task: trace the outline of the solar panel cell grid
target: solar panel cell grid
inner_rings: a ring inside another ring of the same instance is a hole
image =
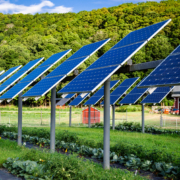
[[[110,40],[108,39],[107,39],[91,44],[89,44],[84,46],[69,58],[66,60],[76,59],[76,58],[88,56],[92,54],[95,50],[99,49],[102,45],[108,41]]]
[[[69,90],[70,89],[73,93],[73,90],[77,92],[89,91],[95,86],[99,84],[99,81],[101,81],[105,78],[103,77],[106,76],[111,72],[117,68],[117,66],[114,66],[112,67],[103,68],[99,69],[95,69],[87,71],[83,71],[78,77],[76,82],[76,78],[72,81],[69,84],[69,85],[65,91],[64,89],[64,93],[68,92]]]
[[[77,96],[79,97],[77,97],[68,105],[73,106],[77,106],[90,94],[88,93],[83,97],[82,98],[80,93],[80,95]]]
[[[168,85],[172,86],[175,85],[180,84],[180,50],[180,46],[179,46],[161,63],[144,81],[143,80],[139,86],[140,87],[148,87],[152,86],[155,87]]]
[[[42,58],[38,58],[40,59],[33,60],[29,62],[18,71],[17,73],[19,73],[27,71],[33,67],[35,66],[33,65],[36,65],[38,63],[42,60],[44,59]]]
[[[62,77],[61,76],[62,74],[64,78],[65,77],[70,73],[82,63],[87,59],[87,53],[89,53],[88,56],[89,56],[102,46],[107,42],[110,40],[108,39],[109,40],[104,40],[93,44],[87,45],[84,49],[84,47],[79,50],[72,56],[65,61],[58,67],[53,71],[46,77],[42,80],[45,82],[46,80],[48,84],[49,78],[59,77],[56,82],[54,81],[53,80],[54,84],[50,84],[52,85],[51,88],[52,88],[61,81]],[[35,94],[31,93],[34,91],[36,92],[36,96],[42,96],[47,93],[50,89],[49,87],[45,88],[45,87],[40,90],[38,95],[36,90],[41,88],[42,87],[37,87],[40,85],[39,83],[32,88],[30,94],[29,91],[23,95],[23,97],[27,97],[35,95]],[[83,58],[81,57],[78,56],[83,56]],[[83,53],[84,51],[84,55]],[[83,49],[85,50],[82,50]],[[74,59],[75,58],[77,59]]]
[[[137,85],[133,90],[120,101],[119,104],[134,104],[139,100],[137,99],[141,98],[148,89],[146,88],[139,89],[138,90]]]
[[[124,38],[111,49],[96,61],[90,66],[82,73],[61,90],[59,93],[63,93],[84,92],[93,92],[107,79],[123,64],[129,59],[154,36],[166,25],[172,20],[167,20],[162,22],[161,22],[145,28],[132,32]],[[88,72],[90,69],[95,72],[99,75],[98,69],[103,69],[108,66],[112,66],[114,65],[117,67],[110,69],[109,69],[108,73],[104,73],[102,76],[100,73],[100,78],[96,79],[93,78],[91,73]],[[83,80],[83,76],[86,76],[86,83],[87,81],[86,88],[81,81]]]
[[[59,67],[58,67],[48,75],[45,77],[49,78],[47,77],[52,77],[57,76],[64,75],[68,74],[71,70],[84,60],[86,58],[79,58],[77,59],[63,62]]]
[[[155,33],[156,33],[157,29],[161,28],[164,25],[169,21],[168,20],[164,21],[163,21],[159,23],[157,23],[153,25],[137,30],[130,33],[125,37],[118,43],[112,48],[117,48],[123,46],[127,46],[125,45],[132,44],[138,42],[147,40],[150,37]]]
[[[160,88],[156,88],[156,90],[150,94],[145,98],[143,99],[141,103],[160,103],[163,99],[163,98],[167,96],[168,94],[172,89],[173,88],[167,87],[158,87]]]
[[[131,55],[133,51],[134,51],[141,46],[144,42],[140,42],[142,43],[139,43],[132,45],[116,49],[112,49],[107,52],[102,56],[95,62],[90,66],[86,69],[88,70],[89,69],[99,68],[108,66],[119,65],[129,56]]]
[[[55,63],[62,58],[69,52],[71,51],[69,50],[67,51],[61,52],[56,54],[52,59],[50,56],[51,61],[50,62],[54,64],[44,66],[42,66],[42,64],[39,66],[18,83],[2,96],[1,95],[0,99],[12,99],[16,96],[32,83],[34,81],[38,78],[43,74],[50,68],[55,64],[53,63]],[[47,61],[50,59],[47,59],[43,64]]]
[[[0,82],[1,82],[8,77],[22,66],[17,66],[12,68],[11,68],[3,74],[0,76]]]
[[[67,51],[63,51],[55,54],[50,57],[44,62],[43,62],[39,67],[49,66],[56,63],[58,60],[59,62],[60,57],[61,58],[69,52],[71,51],[69,50],[65,50]]]

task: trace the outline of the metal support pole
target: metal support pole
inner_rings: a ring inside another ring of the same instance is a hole
[[[103,168],[106,169],[110,169],[110,79],[111,81],[110,77],[104,84],[104,141],[103,148],[104,152],[103,159]]]
[[[142,104],[142,133],[144,133],[144,104]]]
[[[162,112],[161,110],[160,122],[160,127],[163,127],[163,121],[162,116]],[[165,125],[165,120],[164,122],[164,127]]]
[[[69,127],[71,127],[71,117],[72,107],[70,105],[69,114]]]
[[[50,140],[50,152],[53,153],[55,152],[55,123],[56,107],[55,108],[56,100],[56,87],[54,87],[51,91],[51,125]]]
[[[60,108],[59,108],[59,125],[60,125]],[[60,106],[59,106],[60,107]]]
[[[18,145],[21,146],[22,144],[22,99],[21,95],[22,97],[22,92],[21,92],[18,97]]]
[[[88,126],[90,129],[91,125],[91,105],[88,105]]]
[[[114,131],[115,129],[115,105],[112,105],[112,125]]]

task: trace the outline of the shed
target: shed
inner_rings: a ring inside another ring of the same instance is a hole
[[[100,111],[95,108],[91,107],[90,109],[91,113],[91,124],[96,123],[100,123]],[[82,123],[84,124],[88,124],[88,118],[89,108],[87,108],[83,110],[82,113]]]

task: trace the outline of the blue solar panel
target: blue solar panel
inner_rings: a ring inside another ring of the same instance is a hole
[[[92,98],[88,99],[84,105],[95,105],[104,95],[104,86],[100,89],[92,96],[90,97]],[[116,81],[111,81],[110,84],[110,90],[120,81],[118,80]]]
[[[123,95],[139,78],[139,77],[135,78],[130,78],[123,81],[110,95],[110,104],[112,105],[116,103]],[[104,104],[104,100],[103,102],[100,104]]]
[[[6,79],[16,71],[22,66],[17,66],[12,68],[11,68],[3,74],[0,76],[0,83]]]
[[[162,28],[162,26],[165,26],[168,22],[170,20],[168,20],[158,23],[152,25],[138,30],[134,31],[130,33],[118,43],[112,48],[117,48],[123,46],[124,46],[138,42],[147,40],[148,39],[155,33],[156,33],[158,29]]]
[[[42,96],[48,92],[50,90],[57,84],[62,80],[62,76],[64,78],[65,77],[69,74],[81,64],[93,53],[102,46],[110,40],[104,40],[102,41],[88,45],[86,45],[85,49],[84,47],[77,51],[73,56],[73,59],[72,56],[65,61],[53,71],[43,79],[43,82],[41,82],[41,81],[26,93],[22,96],[24,97],[37,96]],[[54,79],[52,84],[51,82],[51,87],[47,86],[42,87],[42,83],[45,84],[50,82],[52,78],[55,78],[56,80],[55,82]],[[80,56],[84,56],[82,57],[80,57]],[[81,50],[84,49],[83,51]],[[84,55],[83,53],[84,51]],[[78,59],[78,55],[79,57]],[[88,53],[90,54],[87,54]],[[74,59],[75,58],[77,59]]]
[[[143,104],[146,103],[160,103],[169,93],[172,89],[173,88],[167,87],[160,87],[156,88],[156,90],[150,94],[144,99],[143,100],[141,103]]]
[[[93,88],[98,85],[100,81],[101,81],[111,72],[117,68],[117,66],[113,66],[111,67],[107,67],[98,69],[88,70],[87,70],[83,72],[76,78],[70,82],[68,86],[65,87],[67,88],[63,88],[63,93],[70,92],[90,92],[92,89]],[[61,91],[62,90],[58,91],[61,92]]]
[[[148,90],[148,88],[144,88],[140,89],[137,88],[138,84],[132,91],[119,102],[119,104],[135,104],[138,100],[138,99],[142,97],[144,93]]]
[[[65,51],[55,54],[55,57],[54,55],[49,58],[43,63],[34,70],[23,79],[19,82],[13,87],[2,96],[1,95],[0,99],[12,99],[16,96],[32,83],[34,81],[42,75],[49,69],[57,62],[59,62],[56,60],[59,60],[63,58],[66,54],[70,52],[70,50],[66,50],[68,51]],[[46,61],[48,61],[48,65],[46,62]],[[53,64],[49,64],[50,62]],[[44,64],[46,65],[41,65]],[[49,83],[51,83],[50,81]]]
[[[145,28],[132,32],[124,38],[112,48],[96,61],[83,72],[73,80],[66,86],[61,90],[60,89],[59,93],[65,93],[86,92],[93,92],[109,78],[114,73],[128,60],[142,47],[166,25],[172,20],[167,20]]]
[[[22,68],[12,76],[6,81],[2,84],[0,86],[0,94],[2,93],[7,89],[13,84],[16,82],[24,75],[28,72],[36,65],[41,61],[43,60],[43,58],[39,58],[39,59],[31,61]]]
[[[161,64],[143,81],[139,84],[139,87],[150,87],[169,86],[167,85],[171,86],[180,84],[180,46],[178,46]]]
[[[80,96],[83,94],[78,95],[69,105],[70,106],[77,106],[90,94],[88,93],[83,97]]]
[[[136,50],[141,46],[142,46],[144,42],[140,42],[140,43],[135,44],[120,48],[116,49],[112,49],[107,52],[102,56],[95,62],[90,66],[86,69],[91,69],[103,67],[109,66],[118,65],[122,64],[124,60],[128,57]]]
[[[73,60],[66,61],[64,62],[53,71],[48,75],[47,76],[47,77],[51,77],[63,75],[69,74],[68,73],[82,62],[85,58],[83,58],[85,57]]]
[[[75,59],[80,57],[89,56],[100,48],[105,44],[103,43],[108,43],[106,42],[110,40],[111,39],[106,39],[95,43],[89,44],[84,46],[69,58],[67,59],[70,60]]]

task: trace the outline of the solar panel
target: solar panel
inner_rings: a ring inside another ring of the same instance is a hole
[[[0,71],[0,75],[1,75],[6,71],[2,70],[4,71]]]
[[[135,104],[138,100],[139,99],[145,94],[148,89],[149,88],[143,88],[141,89],[137,88],[138,84],[131,92],[122,99],[122,100],[118,103],[122,105],[123,104]]]
[[[78,106],[84,99],[90,95],[90,93],[88,93],[84,96],[82,98],[82,93],[78,95],[69,105],[70,106]]]
[[[130,78],[123,81],[110,95],[110,104],[113,105],[124,95],[122,94],[125,94],[128,89],[140,78],[138,77],[134,78]],[[104,105],[104,101],[100,104],[103,105]]]
[[[0,84],[2,82],[10,76],[19,69],[21,68],[21,64],[20,66],[13,67],[8,70],[3,74],[0,76]]]
[[[66,97],[61,99],[56,105],[62,106],[68,102],[68,101],[72,98],[77,94],[68,94]]]
[[[0,86],[0,94],[1,94],[11,86],[15,83],[23,76],[33,68],[44,59],[42,58],[41,58],[31,61],[22,68],[12,76],[6,81],[2,84]]]
[[[93,92],[101,85],[126,62],[139,50],[152,38],[165,26],[172,20],[167,20],[147,27],[142,29],[137,30],[130,33],[118,43],[108,51],[90,66],[61,90],[60,89],[59,93],[70,93],[85,92],[90,93],[88,92]]]
[[[86,60],[94,53],[100,48],[106,44],[110,39],[107,39],[105,40],[87,45],[83,47],[74,54],[53,71],[49,74],[47,76],[31,89],[22,96],[25,97],[33,97],[42,96],[44,95],[54,87],[69,74],[72,72],[81,64]]]
[[[141,103],[143,104],[148,103],[159,103],[171,92],[173,88],[167,87],[159,87],[157,88],[156,89],[156,90],[150,94],[145,98],[143,99]]]
[[[56,63],[71,51],[72,50],[67,50],[53,55],[44,62],[29,74],[14,86],[2,96],[1,95],[0,100],[8,99],[12,99],[22,92],[22,91],[40,77],[47,71]]]
[[[103,99],[104,93],[104,87],[104,86],[100,88],[102,89],[99,89],[93,96],[92,95],[90,99],[88,99],[84,105],[95,105],[102,97]],[[120,81],[118,80],[114,81],[111,81],[110,84],[110,90]]]
[[[180,83],[180,44],[172,53],[157,66],[144,80],[144,81],[141,82],[138,87],[153,87],[170,86],[179,85]]]

